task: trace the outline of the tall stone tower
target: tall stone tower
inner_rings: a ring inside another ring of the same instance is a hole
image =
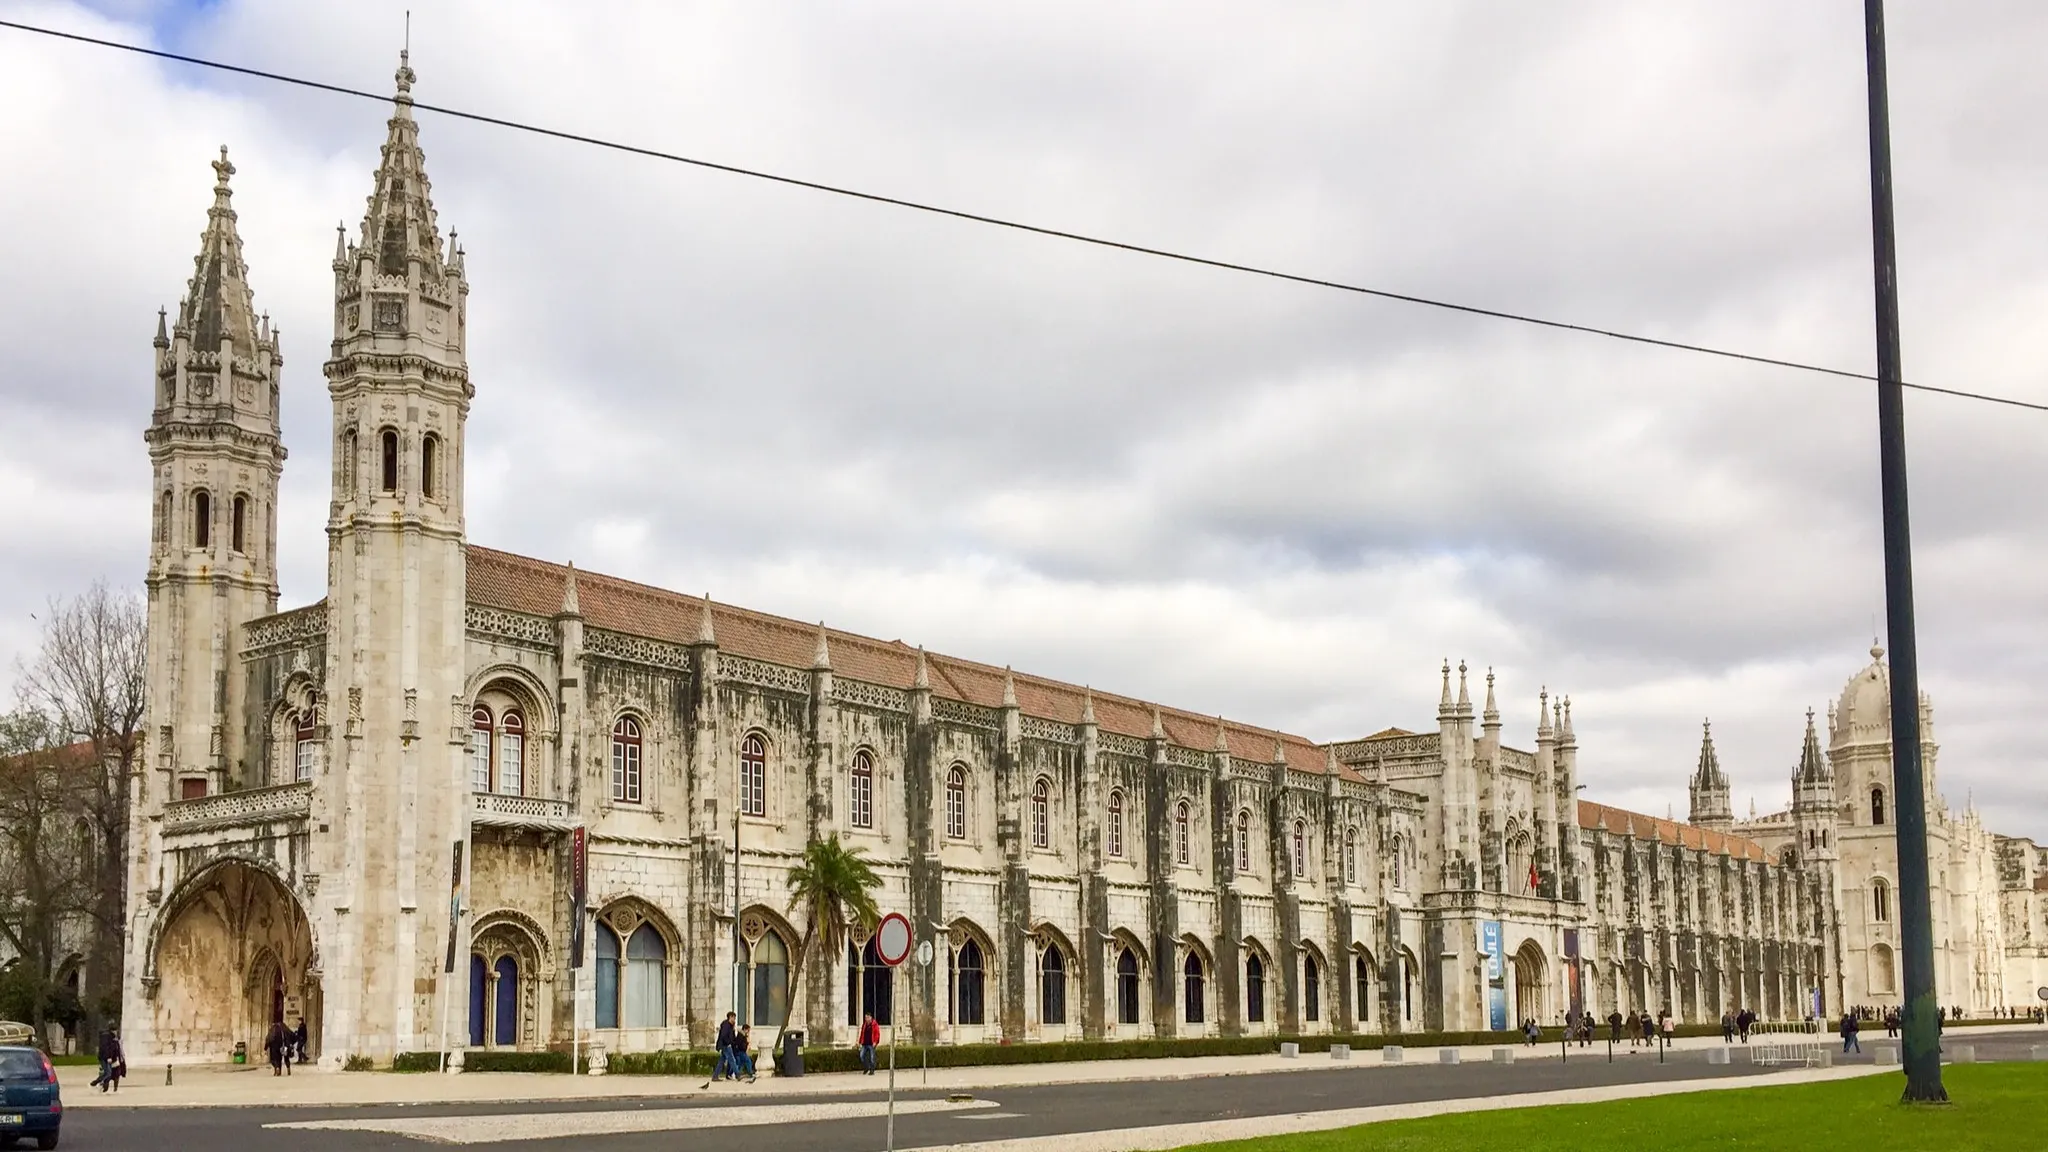
[[[1729,781],[1720,767],[1711,734],[1711,720],[1703,721],[1703,736],[1698,765],[1690,783],[1689,823],[1726,833],[1732,828],[1733,822]]]
[[[144,782],[144,806],[267,782],[243,777],[259,770],[260,757],[247,757],[240,720],[244,681],[238,665],[243,623],[276,611],[276,498],[286,450],[280,444],[277,334],[255,313],[231,200],[232,165],[222,147],[211,206],[189,289],[171,325],[160,310],[154,343],[156,379],[153,414],[145,437],[153,470],[154,517],[148,574],[147,727],[155,762]]]
[[[1809,708],[1801,758],[1793,777],[1793,817],[1802,859],[1816,863],[1827,864],[1835,860],[1837,847],[1835,840],[1837,816],[1833,775],[1822,752],[1814,721],[1814,712]]]
[[[329,520],[329,624],[326,692],[344,722],[332,753],[341,794],[332,800],[341,835],[326,843],[321,896],[331,950],[326,969],[329,1060],[435,1046],[441,992],[460,993],[441,978],[452,843],[466,838],[469,791],[462,764],[466,582],[463,503],[464,426],[471,394],[465,351],[466,294],[460,249],[440,238],[410,93],[415,76],[402,52],[393,110],[368,206],[355,243],[337,238],[333,353],[324,366],[333,407],[334,465]]]

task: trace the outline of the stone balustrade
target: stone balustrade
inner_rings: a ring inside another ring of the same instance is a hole
[[[485,792],[474,792],[472,807],[472,824],[505,827],[522,827],[567,830],[574,826],[573,812],[568,801],[539,797],[508,795]]]
[[[311,782],[299,782],[279,786],[218,793],[204,797],[166,803],[162,818],[162,831],[167,835],[306,820],[310,810]]]

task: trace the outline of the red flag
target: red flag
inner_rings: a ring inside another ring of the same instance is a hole
[[[1527,880],[1528,888],[1531,893],[1534,893],[1539,886],[1540,882],[1540,875],[1532,858]]]

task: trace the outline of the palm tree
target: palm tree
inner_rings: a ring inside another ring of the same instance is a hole
[[[813,944],[822,945],[827,956],[835,956],[847,946],[847,925],[852,919],[871,932],[880,917],[873,893],[882,885],[866,858],[864,848],[844,846],[836,833],[822,841],[810,841],[799,862],[791,866],[787,878],[791,912],[802,909],[802,934],[792,966],[791,983],[782,1021],[768,1051],[773,1053],[787,1027],[797,1002],[797,992]]]

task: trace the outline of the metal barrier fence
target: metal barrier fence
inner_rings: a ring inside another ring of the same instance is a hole
[[[1757,1065],[1817,1067],[1826,1059],[1823,1051],[1836,1041],[1822,1027],[1819,1021],[1777,1023],[1759,1022],[1751,1026],[1751,1061]]]

